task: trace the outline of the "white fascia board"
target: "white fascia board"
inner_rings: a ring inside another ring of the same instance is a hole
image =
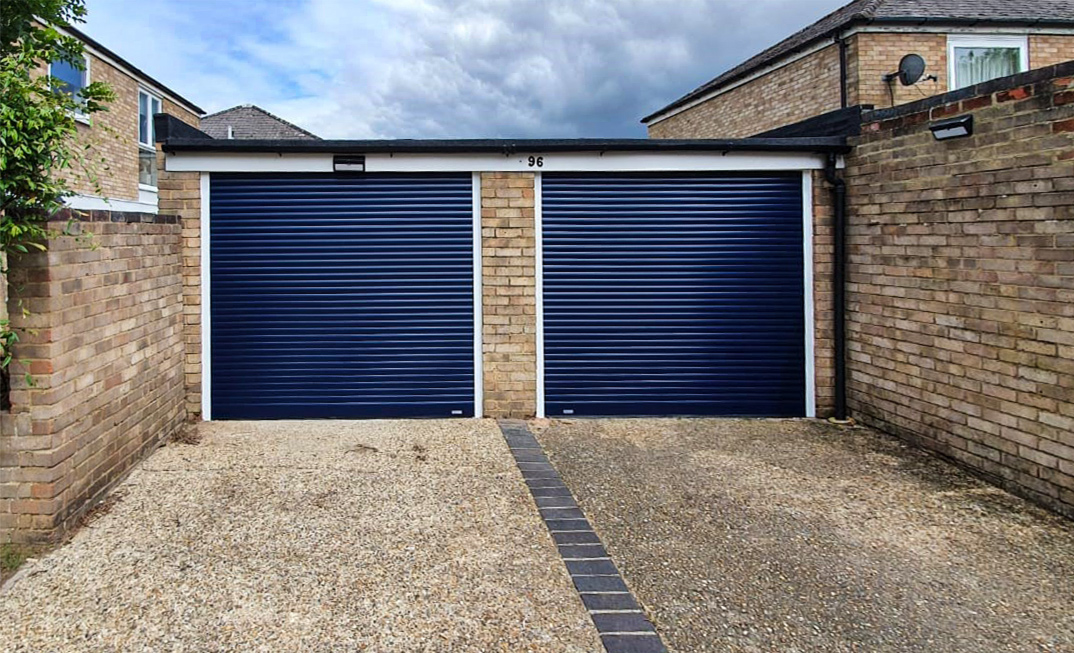
[[[287,154],[265,153],[192,153],[179,152],[165,154],[165,170],[172,172],[245,172],[259,173],[285,172],[314,172],[329,173],[333,172],[333,155],[320,153],[301,153]]]
[[[793,171],[823,169],[826,160],[823,154],[804,152],[555,152],[507,156],[494,154],[366,154],[365,172],[413,173],[422,172],[590,172],[679,171]],[[231,172],[264,173],[310,172],[333,173],[333,155],[329,153],[282,154],[272,153],[179,153],[167,154],[165,168],[168,172]]]
[[[366,156],[366,171],[373,172],[485,171],[490,172],[613,172],[710,170],[715,171],[798,170],[823,168],[825,158],[820,154],[791,152],[557,152],[544,154],[535,152],[512,156],[481,154],[440,155],[436,154],[391,155],[379,154]]]

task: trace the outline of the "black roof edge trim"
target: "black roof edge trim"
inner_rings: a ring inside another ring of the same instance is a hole
[[[987,17],[971,18],[935,17],[885,16],[883,17],[874,17],[864,22],[881,24],[928,25],[936,24],[969,27],[979,25],[1019,27],[1029,29],[1043,25],[1064,26],[1068,27],[1072,26],[1072,20],[1043,17],[1028,20],[1005,17]]]
[[[415,154],[490,153],[510,156],[521,153],[578,152],[669,152],[677,151],[712,152],[790,152],[845,153],[851,151],[844,137],[788,138],[704,139],[688,140],[666,139],[528,139],[396,140],[234,140],[181,137],[177,134],[175,138],[166,138],[162,146],[165,152],[301,153],[331,153],[364,154],[384,153]]]
[[[808,135],[812,137],[854,137],[860,135],[863,114],[874,110],[874,105],[856,105],[831,111],[797,122],[756,134],[754,138],[798,138]]]
[[[158,113],[153,115],[154,127],[156,142],[162,143],[172,139],[193,140],[213,140],[210,135],[184,122],[178,118],[169,114]]]

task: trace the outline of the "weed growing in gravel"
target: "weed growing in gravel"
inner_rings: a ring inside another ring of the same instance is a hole
[[[5,544],[0,544],[0,584],[14,574],[17,569],[28,559],[34,557],[47,550],[47,545],[29,545],[9,543]]]

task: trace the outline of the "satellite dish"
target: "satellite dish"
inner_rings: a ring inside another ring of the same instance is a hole
[[[906,86],[910,86],[918,82],[922,77],[926,69],[926,62],[919,54],[908,54],[902,58],[899,65],[899,69],[896,75],[902,85]]]

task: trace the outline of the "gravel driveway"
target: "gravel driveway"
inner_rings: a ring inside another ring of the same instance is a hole
[[[671,650],[738,652],[925,651],[938,652],[1074,651],[1074,526],[897,441],[863,428],[846,429],[809,421],[671,420],[573,420],[532,426]]]
[[[173,650],[178,651],[601,651],[601,645],[494,421],[459,420],[445,421],[217,423],[203,425],[204,441],[196,445],[171,444],[144,462],[117,491],[115,506],[80,531],[71,543],[29,566],[0,596],[0,649],[19,651]]]

